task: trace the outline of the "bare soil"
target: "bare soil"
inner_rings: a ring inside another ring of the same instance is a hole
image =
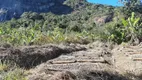
[[[142,45],[140,44],[136,46],[124,45],[116,45],[109,43],[105,43],[97,41],[98,42],[91,43],[86,45],[76,44],[51,44],[39,46],[24,46],[18,47],[18,48],[7,45],[8,46],[1,46],[0,49],[0,58],[2,62],[7,61],[11,61],[15,63],[21,67],[21,68],[28,69],[28,74],[27,72],[26,77],[30,80],[141,80],[142,78],[142,50]]]

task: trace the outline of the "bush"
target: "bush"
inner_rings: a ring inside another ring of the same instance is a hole
[[[142,4],[141,0],[118,0],[123,3],[126,11],[129,12],[138,12],[142,13],[141,8],[142,10]]]
[[[142,31],[142,27],[141,29],[142,25],[139,21],[140,21],[140,18],[136,18],[135,15],[135,14],[133,11],[130,18],[129,16],[128,20],[127,18],[126,20],[124,19],[120,20],[122,21],[122,26],[113,25],[112,27],[112,25],[108,27],[106,27],[106,29],[108,33],[109,37],[108,35],[108,40],[111,40],[120,44],[120,43],[124,42],[128,42],[138,44],[140,41],[140,39],[142,36],[141,37]]]
[[[5,75],[3,80],[27,80],[24,75],[24,70],[18,69],[14,69],[16,70],[10,71]]]

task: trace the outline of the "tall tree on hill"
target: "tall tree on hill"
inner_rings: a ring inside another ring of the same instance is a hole
[[[142,0],[119,0],[119,2],[121,2],[128,11],[137,12],[138,12],[142,13]]]
[[[135,6],[141,5],[141,2],[142,0],[119,0],[120,2],[124,4],[124,6],[134,7]]]

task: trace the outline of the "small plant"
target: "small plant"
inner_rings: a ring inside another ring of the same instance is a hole
[[[140,22],[139,24],[140,18],[136,18],[135,15],[134,11],[133,13],[132,11],[131,18],[130,16],[127,20],[123,19],[122,18],[123,28],[125,32],[126,38],[130,38],[130,43],[131,43],[135,42],[133,43],[139,43],[140,34],[142,34],[140,32],[142,24]]]
[[[0,72],[3,71],[7,70],[9,66],[6,62],[1,63],[3,62],[1,60],[0,63]]]
[[[9,71],[4,77],[3,80],[27,80],[25,76],[24,75],[24,70],[18,69],[17,69],[13,71]]]
[[[108,40],[111,40],[120,44],[120,43],[124,42],[128,42],[137,44],[141,41],[138,40],[141,38],[141,33],[142,29],[141,28],[142,24],[140,22],[140,18],[136,18],[135,15],[135,14],[133,11],[130,18],[129,16],[129,18],[125,20],[126,19],[122,19],[122,26],[113,25],[106,27],[106,29],[108,33],[106,33],[110,36],[108,36]]]

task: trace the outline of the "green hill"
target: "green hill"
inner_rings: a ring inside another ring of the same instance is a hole
[[[73,9],[73,11],[67,14],[60,14],[58,15],[51,12],[45,13],[40,13],[40,14],[33,12],[27,12],[23,13],[19,19],[14,19],[14,18],[9,21],[4,22],[0,23],[0,27],[1,41],[5,43],[9,43],[15,45],[22,45],[37,44],[54,43],[65,42],[84,43],[88,43],[94,41],[94,40],[111,41],[118,42],[116,43],[126,42],[130,40],[130,37],[125,39],[124,37],[126,37],[128,33],[121,33],[122,28],[119,26],[124,26],[122,22],[122,18],[127,19],[131,13],[126,12],[124,7],[115,7],[106,5],[96,4],[92,4],[85,1],[87,0],[66,0],[63,4]],[[121,28],[117,31],[116,28]],[[66,11],[68,10],[63,10]]]

